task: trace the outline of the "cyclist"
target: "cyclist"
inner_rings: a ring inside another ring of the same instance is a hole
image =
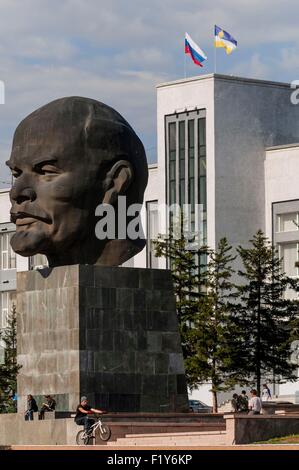
[[[84,426],[84,430],[88,433],[92,425],[94,424],[95,420],[92,418],[88,417],[88,415],[96,413],[101,414],[105,413],[105,411],[94,408],[88,405],[88,401],[86,396],[82,396],[80,402],[80,403],[77,407],[76,412],[75,419],[74,419],[77,425]]]

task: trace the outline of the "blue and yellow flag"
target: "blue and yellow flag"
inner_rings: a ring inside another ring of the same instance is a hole
[[[227,54],[230,54],[237,46],[237,42],[229,33],[225,31],[221,28],[216,25],[215,26],[215,33],[214,46],[217,47],[221,47],[225,48]]]

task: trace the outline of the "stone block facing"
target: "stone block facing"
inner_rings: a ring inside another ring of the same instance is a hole
[[[287,436],[299,433],[299,416],[297,415],[282,416],[274,415],[256,415],[254,416],[238,414],[223,415],[226,422],[227,443],[228,445],[237,444],[246,444],[255,443],[261,441],[266,441],[273,438]]]
[[[55,394],[58,411],[74,410],[81,395],[87,395],[93,406],[105,408],[111,411],[150,412],[188,411],[187,394],[184,369],[171,277],[169,271],[128,268],[74,265],[36,271],[17,273],[18,347],[18,359],[22,367],[18,379],[19,411],[26,409],[26,396],[29,392],[36,397],[38,402],[44,401],[43,394]]]

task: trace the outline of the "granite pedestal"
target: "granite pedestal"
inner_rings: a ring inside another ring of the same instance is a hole
[[[93,406],[113,411],[140,412],[188,411],[186,383],[171,276],[169,271],[131,268],[73,265],[35,271],[17,273],[18,361],[22,366],[18,378],[18,411],[26,409],[26,396],[31,393],[40,405],[46,394],[55,395],[58,411],[75,410],[81,395],[86,395]]]

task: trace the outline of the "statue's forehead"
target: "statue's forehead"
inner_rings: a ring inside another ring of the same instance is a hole
[[[39,125],[34,122],[24,123],[18,127],[15,134],[10,159],[10,163],[16,166],[27,163],[32,164],[36,159],[43,160],[55,159],[62,162],[65,161],[70,162],[70,157],[75,154],[82,152],[82,143],[80,137],[80,129],[70,126],[67,128],[57,125]]]

